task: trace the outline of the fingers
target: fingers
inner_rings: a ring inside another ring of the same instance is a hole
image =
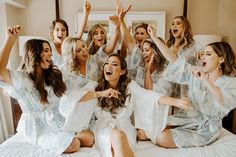
[[[195,58],[200,60],[202,57],[204,53],[203,51],[198,51],[194,53],[194,56]]]
[[[122,94],[120,92],[111,88],[109,89],[108,89],[104,91],[103,92],[102,96],[104,97],[113,98],[111,97],[118,98],[119,96],[119,94]]]
[[[190,109],[191,107],[191,101],[186,97],[182,97],[182,98],[178,100],[177,105],[179,108],[184,109]]]
[[[130,11],[132,7],[132,5],[129,5],[128,8],[124,11],[125,15],[128,11]]]
[[[108,98],[115,97],[113,98],[118,98],[119,96],[119,94],[122,94],[116,90],[112,89],[111,89],[109,94],[108,97]]]
[[[13,35],[17,35],[19,33],[20,29],[20,25],[14,25],[16,26],[8,27],[8,32]]]

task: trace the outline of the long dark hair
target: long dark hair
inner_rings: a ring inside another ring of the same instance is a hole
[[[184,49],[187,48],[194,42],[192,29],[191,25],[189,21],[186,17],[182,16],[177,16],[173,19],[177,19],[177,18],[181,20],[184,28],[184,38],[180,43],[180,45],[179,46],[183,44],[184,44],[184,39],[188,42],[187,43],[184,47]],[[175,38],[172,33],[171,28],[169,31],[169,38],[166,43],[167,46],[170,47],[173,45],[174,45],[175,41]]]
[[[126,62],[123,57],[122,57],[118,54],[111,54],[107,59],[107,60],[111,57],[118,57],[121,63],[121,69],[126,71],[125,72],[124,74],[120,76],[117,86],[116,90],[117,90],[121,93],[118,98],[112,98],[100,97],[99,100],[99,104],[98,104],[102,109],[110,111],[113,115],[116,115],[118,107],[119,108],[125,107],[125,103],[126,99],[129,95],[128,93],[127,95],[127,87],[129,83],[131,80],[128,76],[127,66]],[[95,91],[102,91],[108,89],[108,82],[105,78],[104,73],[104,63],[103,67],[100,72],[98,79],[98,84],[96,88],[95,87]]]
[[[236,66],[235,59],[235,54],[233,50],[230,45],[226,42],[213,42],[215,43],[211,43],[206,46],[208,46],[212,47],[212,48],[219,57],[223,57],[224,58],[224,62],[220,65],[221,67],[222,73],[225,75],[235,75]]]
[[[157,70],[157,73],[161,73],[164,69],[167,62],[167,61],[160,51],[158,47],[156,45],[152,39],[147,39],[143,42],[142,46],[143,48],[144,43],[149,43],[151,48],[155,49],[154,50],[154,57],[153,64]],[[158,37],[163,43],[164,43],[164,40],[162,38]],[[140,64],[143,66],[144,66],[144,61]],[[143,57],[142,58],[143,60]]]
[[[40,64],[41,60],[41,53],[43,50],[43,43],[47,43],[51,49],[50,45],[49,45],[48,41],[39,39],[31,39],[26,42],[25,47],[25,52],[23,62],[21,66],[21,69],[26,72],[29,76],[29,77],[33,82],[35,87],[38,91],[40,95],[40,100],[42,104],[44,104],[48,103],[47,97],[48,95],[47,91],[45,88],[45,84],[48,86],[52,86],[54,92],[57,97],[61,97],[64,93],[66,89],[66,86],[64,82],[63,83],[62,75],[61,71],[55,66],[54,66],[52,61],[48,69],[43,69],[42,75],[38,75],[37,68]]]

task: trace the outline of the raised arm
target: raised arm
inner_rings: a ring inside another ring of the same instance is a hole
[[[104,49],[104,52],[108,55],[112,53],[113,53],[114,49],[115,49],[118,42],[120,30],[120,22],[118,21],[118,17],[116,16],[112,16],[108,18],[115,24],[115,26],[114,31],[112,35]]]
[[[8,27],[6,31],[6,39],[0,52],[0,79],[6,83],[8,84],[12,84],[12,81],[9,72],[7,68],[7,64],[9,59],[10,53],[11,50],[17,37],[19,30],[20,30],[20,26],[18,25],[16,26]]]
[[[151,75],[152,74],[151,69],[154,58],[154,53],[153,55],[152,53],[151,58],[148,63],[145,64],[145,75],[144,84],[144,88],[149,90],[153,90],[153,81]]]
[[[91,8],[91,6],[88,0],[84,0],[83,13],[83,17],[78,29],[78,33],[77,34],[78,38],[81,38],[82,36],[87,23],[87,21]]]
[[[155,43],[160,50],[160,51],[166,59],[170,62],[175,62],[177,60],[177,56],[170,50],[171,49],[167,47],[155,34],[153,30],[153,27],[149,25],[148,28],[148,32],[151,38]]]
[[[120,25],[121,29],[121,33],[123,40],[123,41],[126,45],[129,53],[131,53],[133,50],[135,46],[135,41],[126,25],[124,21],[124,18],[126,14],[131,8],[132,7],[131,5],[127,8],[128,9],[124,11],[124,9],[122,8],[120,9],[119,18],[119,19],[121,23]]]
[[[224,105],[224,101],[223,96],[221,92],[220,88],[210,81],[209,80],[206,75],[204,71],[201,68],[203,67],[193,67],[192,70],[192,74],[197,78],[203,81],[203,82],[207,87],[211,93],[212,93],[214,98],[222,105]]]

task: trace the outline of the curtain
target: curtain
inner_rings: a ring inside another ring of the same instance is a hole
[[[12,110],[11,106],[10,97],[6,95],[5,94],[1,88],[0,90],[0,143],[1,143],[7,139],[12,135],[14,134],[14,128],[13,123]]]
[[[2,97],[0,94],[0,143],[1,143],[6,140],[9,136],[8,130],[7,127],[7,123],[4,111],[3,100],[2,102]]]

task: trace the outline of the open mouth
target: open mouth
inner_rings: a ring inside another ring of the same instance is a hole
[[[58,39],[63,40],[64,37],[58,36],[57,37]]]
[[[142,39],[138,39],[138,41],[137,39],[138,43],[142,43]]]
[[[112,75],[112,72],[111,71],[107,71],[106,74],[106,75],[110,76],[108,75]]]
[[[144,56],[143,60],[144,59],[145,62],[148,58],[148,56]]]
[[[202,66],[204,67],[208,64],[206,62],[202,62]]]
[[[175,34],[179,31],[177,29],[173,29],[173,33]]]
[[[51,64],[51,59],[46,59],[46,62],[50,64]]]

